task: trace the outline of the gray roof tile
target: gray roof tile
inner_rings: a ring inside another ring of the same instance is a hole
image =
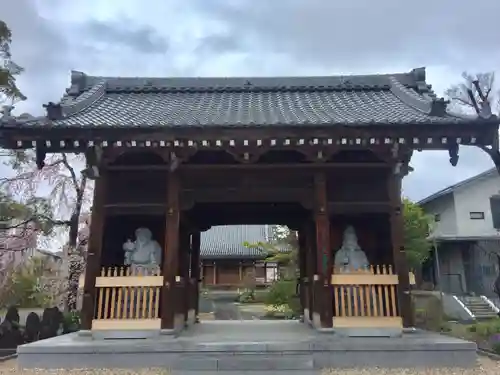
[[[265,242],[269,240],[271,233],[271,227],[266,225],[227,225],[225,226],[215,226],[201,234],[200,255],[202,259],[228,258],[249,259],[262,259],[266,257],[266,252],[262,249],[244,247],[244,242],[254,243],[261,242]]]
[[[71,85],[61,103],[63,107],[63,118],[51,122],[51,126],[90,127],[225,126],[310,125],[350,125],[428,123],[453,123],[465,120],[446,113],[446,102],[436,98],[425,81],[425,70],[421,68],[405,74],[315,77],[225,78],[137,78],[88,76],[80,72],[72,72]],[[45,125],[47,120],[27,120],[26,125]]]

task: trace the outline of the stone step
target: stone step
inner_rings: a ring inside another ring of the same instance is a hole
[[[489,306],[468,306],[469,309],[474,310],[478,310],[493,311],[493,309]]]

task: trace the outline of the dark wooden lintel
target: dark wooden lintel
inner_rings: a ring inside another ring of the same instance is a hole
[[[387,168],[387,163],[368,163],[364,162],[344,163],[324,162],[326,163],[301,163],[279,164],[184,164],[179,166],[179,171],[194,171],[217,170],[282,170],[327,169],[340,169]],[[120,165],[108,165],[105,169],[112,171],[117,171],[121,170],[130,171],[136,171],[169,170],[169,165],[139,165],[135,166],[131,165],[124,166]]]
[[[330,216],[341,214],[350,214],[373,213],[383,213],[390,212],[391,208],[391,203],[388,201],[373,202],[365,201],[358,201],[354,202],[328,202],[328,209]]]
[[[311,193],[310,189],[304,188],[294,188],[279,187],[275,188],[257,188],[253,189],[249,188],[227,189],[219,188],[211,188],[188,190],[183,190],[181,200],[184,201],[203,203],[208,202],[227,203],[231,202],[235,203],[254,202],[267,202],[271,203],[276,202],[304,202],[308,201]]]

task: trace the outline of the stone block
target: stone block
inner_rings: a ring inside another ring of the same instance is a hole
[[[218,370],[223,371],[255,371],[284,370],[313,370],[313,358],[309,355],[291,355],[287,354],[277,355],[246,355],[236,354],[231,356],[223,356],[218,359]]]

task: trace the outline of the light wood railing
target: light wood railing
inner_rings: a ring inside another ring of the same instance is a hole
[[[333,326],[339,328],[402,328],[402,319],[397,312],[397,286],[399,282],[398,275],[393,272],[392,266],[371,266],[367,269],[361,270],[353,270],[337,269],[332,276],[331,283],[333,288],[334,308]],[[410,272],[410,283],[414,282],[414,275]]]
[[[159,270],[136,269],[128,267],[109,267],[101,269],[101,275],[96,278],[96,293],[97,297],[96,306],[97,311],[92,324],[92,330],[137,330],[160,329],[161,323],[159,312],[161,288],[163,284],[163,276],[159,275]],[[80,289],[84,284],[83,274],[80,278]]]

